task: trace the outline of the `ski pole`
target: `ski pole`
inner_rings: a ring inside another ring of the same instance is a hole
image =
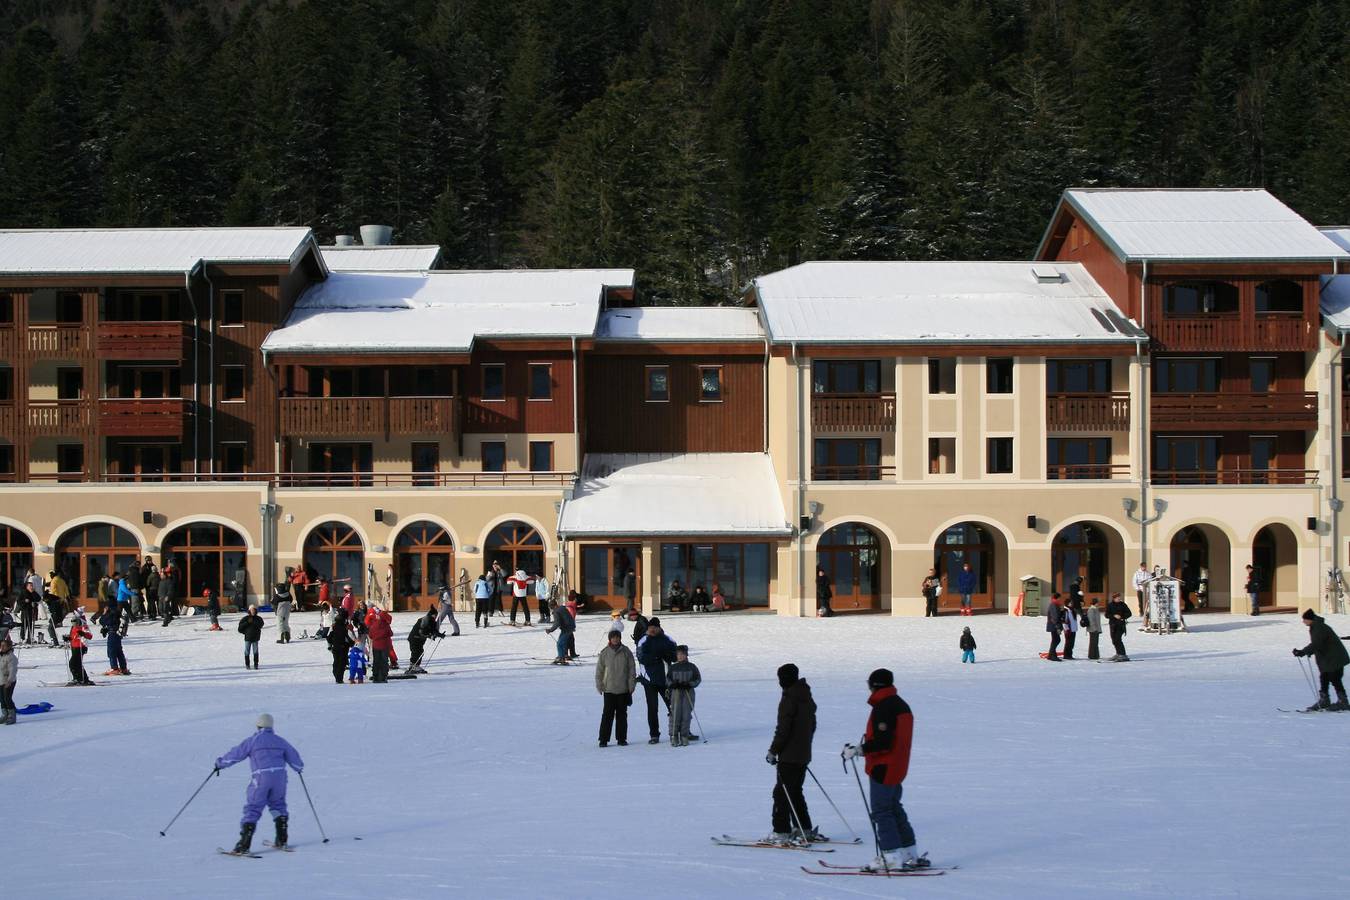
[[[1313,679],[1311,672],[1311,665],[1306,659],[1306,657],[1299,657],[1300,670],[1305,676],[1305,681],[1307,682],[1314,697],[1315,702],[1320,701],[1320,694]]]
[[[878,857],[885,861],[880,847],[879,836],[875,819],[873,816],[867,796],[862,786],[861,779],[858,773],[855,757],[848,760],[852,765],[853,772],[871,825],[874,837],[874,844]]]
[[[190,796],[188,800],[164,828],[159,832],[161,836],[166,836],[166,833],[206,785],[212,775],[218,775],[219,769],[213,767],[213,771],[206,776],[206,778],[194,793]]]
[[[439,647],[442,639],[441,638],[437,638],[433,649],[426,659],[418,663],[418,666],[424,670],[430,663]]]
[[[313,814],[322,837],[322,844],[330,842],[325,833],[309,792],[303,776],[303,772],[297,772]]]
[[[839,809],[808,765],[806,770],[823,794],[834,810],[839,816],[841,820],[856,841],[861,843],[861,838],[853,828],[848,823]]]
[[[696,708],[691,708],[691,712],[693,716],[695,723],[698,727],[702,743],[707,743],[707,735],[697,716]]]

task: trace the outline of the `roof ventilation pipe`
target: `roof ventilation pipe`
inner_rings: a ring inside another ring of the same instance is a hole
[[[345,234],[340,234],[335,236],[334,241],[335,246],[344,247],[355,246],[355,238],[353,235]]]
[[[392,244],[393,234],[393,226],[370,224],[360,226],[361,241],[364,246],[383,246]]]

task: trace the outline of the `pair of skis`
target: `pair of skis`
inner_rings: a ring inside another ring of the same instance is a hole
[[[819,870],[804,866],[800,867],[804,873],[812,875],[846,875],[876,877],[915,877],[938,876],[958,867],[928,867],[917,869],[874,870],[867,866],[855,865],[841,865],[818,859]],[[835,852],[833,847],[822,847],[821,844],[856,846],[862,844],[861,839],[842,841],[824,841],[807,844],[799,843],[779,843],[759,840],[735,838],[729,835],[711,838],[718,846],[732,846],[762,849],[772,849],[828,853]]]
[[[264,857],[260,854],[254,853],[250,851],[238,852],[217,847],[217,852],[223,855],[244,858],[260,859]],[[262,845],[277,852],[295,852],[294,848],[290,846],[277,847],[270,841],[263,840]]]

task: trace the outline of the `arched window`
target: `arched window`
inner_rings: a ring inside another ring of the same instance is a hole
[[[1104,600],[1108,581],[1109,546],[1105,535],[1099,527],[1090,523],[1080,522],[1067,526],[1059,531],[1053,542],[1052,557],[1053,589],[1067,597],[1074,582],[1080,578],[1085,601],[1093,596]]]
[[[98,585],[104,574],[125,573],[130,566],[139,564],[140,541],[133,533],[119,526],[107,523],[90,523],[72,528],[61,535],[55,547],[56,566],[66,580],[74,596],[84,601],[96,598]]]
[[[817,545],[817,563],[825,570],[833,591],[832,609],[880,609],[882,544],[881,538],[870,528],[858,523],[843,523],[832,528],[822,535]]]
[[[415,521],[401,530],[394,541],[395,603],[412,603],[408,608],[418,608],[436,599],[442,585],[454,586],[455,580],[453,540],[445,528],[431,521]]]
[[[315,527],[305,538],[303,563],[314,577],[322,575],[334,584],[335,596],[340,596],[341,588],[349,584],[358,599],[364,596],[365,567],[364,562],[364,546],[358,533],[350,526],[341,522],[329,521]]]
[[[535,528],[521,521],[507,521],[497,526],[489,536],[485,548],[485,566],[489,567],[495,562],[499,562],[504,570],[510,573],[520,569],[529,574],[543,574],[544,560],[544,541]]]
[[[988,529],[976,523],[962,522],[947,528],[939,537],[934,550],[934,568],[945,586],[938,605],[945,610],[959,608],[961,598],[958,592],[958,575],[963,569],[968,562],[975,577],[975,589],[972,593],[972,607],[992,607],[994,602],[996,546]]]
[[[1234,284],[1216,281],[1182,282],[1167,285],[1165,291],[1165,310],[1168,314],[1177,316],[1237,314],[1239,308],[1238,289]]]
[[[1257,314],[1276,313],[1288,313],[1301,314],[1303,310],[1303,289],[1299,283],[1285,279],[1262,282],[1256,288],[1255,294],[1256,310]]]
[[[0,590],[4,591],[4,601],[8,602],[21,587],[28,570],[33,564],[33,546],[28,537],[20,530],[6,525],[0,525]]]
[[[214,523],[202,522],[179,526],[166,537],[162,552],[162,564],[172,561],[179,569],[178,587],[190,601],[194,598],[201,598],[208,587],[220,597],[228,593],[230,585],[239,571],[245,569],[247,547],[244,538],[232,528]]]

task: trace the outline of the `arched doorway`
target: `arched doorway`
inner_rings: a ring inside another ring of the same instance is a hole
[[[18,529],[5,525],[0,525],[0,590],[4,591],[3,599],[7,603],[20,591],[25,576],[33,563],[33,546],[28,536]]]
[[[523,569],[528,574],[544,574],[544,562],[545,556],[543,539],[535,528],[523,522],[511,520],[500,524],[493,529],[485,545],[484,566],[490,568],[495,561],[508,573]]]
[[[333,597],[339,597],[343,587],[350,584],[354,595],[360,600],[364,595],[365,570],[364,559],[364,546],[359,535],[352,526],[336,521],[328,521],[317,526],[305,537],[303,563],[313,577],[324,576],[333,584]]]
[[[843,523],[832,528],[822,535],[816,547],[818,565],[823,567],[831,583],[833,594],[831,605],[833,610],[875,610],[881,608],[881,580],[882,540],[871,528],[858,523]]]
[[[394,551],[395,595],[393,599],[396,609],[415,610],[424,609],[436,603],[442,584],[454,586],[455,578],[453,540],[445,528],[433,522],[421,520],[412,523],[400,531],[395,540]]]
[[[1110,590],[1110,544],[1103,528],[1088,522],[1078,522],[1062,528],[1057,534],[1052,544],[1052,589],[1067,598],[1074,580],[1081,578],[1085,603],[1095,598],[1105,604]]]
[[[1212,525],[1198,524],[1182,528],[1172,536],[1169,549],[1168,572],[1181,581],[1183,592],[1191,600],[1191,612],[1229,612],[1231,599],[1229,564],[1230,549],[1228,540],[1222,532]]]
[[[131,566],[139,563],[140,542],[131,531],[109,523],[89,523],[72,528],[61,535],[55,547],[56,566],[66,579],[73,596],[81,600],[96,599],[98,583],[105,574],[124,573]]]
[[[1290,529],[1280,524],[1272,524],[1264,527],[1258,532],[1253,542],[1252,555],[1252,564],[1258,572],[1260,585],[1259,602],[1263,612],[1281,608],[1298,608],[1298,574],[1297,541]]]
[[[961,596],[958,590],[958,578],[965,564],[969,563],[976,580],[976,588],[972,595],[972,609],[992,609],[996,604],[997,546],[987,527],[971,522],[964,522],[950,526],[939,537],[934,549],[934,566],[943,586],[939,602],[939,610],[955,610],[960,608]]]
[[[244,538],[232,528],[215,523],[199,522],[178,527],[166,536],[161,556],[162,565],[172,561],[180,572],[178,590],[185,595],[187,604],[201,598],[208,587],[220,598],[229,592],[228,587],[235,578],[237,572],[245,568],[247,548]]]

